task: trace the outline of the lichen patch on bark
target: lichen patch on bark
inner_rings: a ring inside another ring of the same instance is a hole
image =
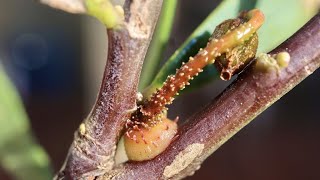
[[[179,173],[190,165],[202,152],[204,148],[204,144],[196,143],[190,145],[178,154],[170,165],[165,167],[163,174],[163,175],[166,179],[170,178]]]

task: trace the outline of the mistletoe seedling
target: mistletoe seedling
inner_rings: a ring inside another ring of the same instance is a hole
[[[174,138],[177,131],[177,126],[176,121],[172,121],[167,118],[167,105],[171,104],[175,96],[188,85],[192,79],[202,72],[204,67],[213,63],[217,66],[221,73],[220,77],[224,80],[228,80],[236,73],[241,71],[255,56],[258,45],[258,37],[256,32],[263,23],[264,19],[263,13],[259,9],[255,9],[248,12],[241,13],[238,18],[224,21],[216,28],[212,36],[209,40],[206,47],[198,52],[194,57],[190,57],[188,63],[183,63],[181,67],[177,70],[175,74],[168,76],[162,87],[143,100],[137,104],[137,109],[126,122],[126,130],[124,138],[124,144],[129,160],[138,161],[148,160],[153,158],[165,150]]]

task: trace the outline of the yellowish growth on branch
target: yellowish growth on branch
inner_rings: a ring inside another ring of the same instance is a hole
[[[164,118],[158,125],[147,128],[140,128],[139,130],[135,130],[131,129],[130,135],[125,136],[124,143],[127,155],[130,160],[139,161],[147,160],[153,158],[165,150],[175,135],[177,131],[177,123],[168,119]]]
[[[96,18],[102,22],[107,28],[115,28],[122,24],[124,20],[124,11],[122,7],[117,5],[115,6],[108,0],[85,0],[85,4],[87,9],[87,14],[88,14]]]
[[[282,69],[288,66],[290,61],[290,56],[288,52],[281,52],[272,56],[268,54],[264,53],[259,54],[257,57],[256,64],[255,63],[256,70],[263,72],[269,72],[275,70],[278,72]]]

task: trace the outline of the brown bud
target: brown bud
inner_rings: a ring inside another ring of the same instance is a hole
[[[249,39],[242,44],[232,49],[218,57],[216,59],[214,64],[220,72],[220,76],[222,80],[229,80],[234,74],[238,73],[243,70],[243,69],[254,57],[256,53],[258,46],[258,37],[257,33],[254,33]],[[211,38],[218,39],[225,34],[246,22],[246,21],[243,17],[244,17],[243,13],[239,18],[226,20],[216,27],[216,28],[213,33]]]

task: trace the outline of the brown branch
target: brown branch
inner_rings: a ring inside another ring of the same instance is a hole
[[[167,149],[167,150],[152,160],[141,162],[130,162],[120,166],[105,174],[99,179],[146,179],[150,180],[155,179],[179,179],[192,174],[198,169],[203,161],[233,135],[252,120],[259,114],[286,93],[293,88],[313,72],[320,66],[320,15],[318,14],[293,36],[270,53],[273,54],[283,51],[289,52],[291,59],[289,66],[278,73],[274,71],[270,72],[259,72],[255,67],[255,63],[253,63],[218,97],[204,109],[190,118],[187,124],[183,125],[179,132],[177,137]]]
[[[114,157],[116,145],[126,120],[136,106],[136,95],[138,82],[143,61],[161,8],[162,0],[148,1],[142,0],[128,1],[124,5],[126,19],[124,25],[119,29],[108,30],[108,58],[100,91],[93,109],[86,120],[80,126],[79,131],[76,132],[74,140],[70,148],[65,164],[55,179],[79,179],[83,178],[90,179],[105,173],[114,167]]]

